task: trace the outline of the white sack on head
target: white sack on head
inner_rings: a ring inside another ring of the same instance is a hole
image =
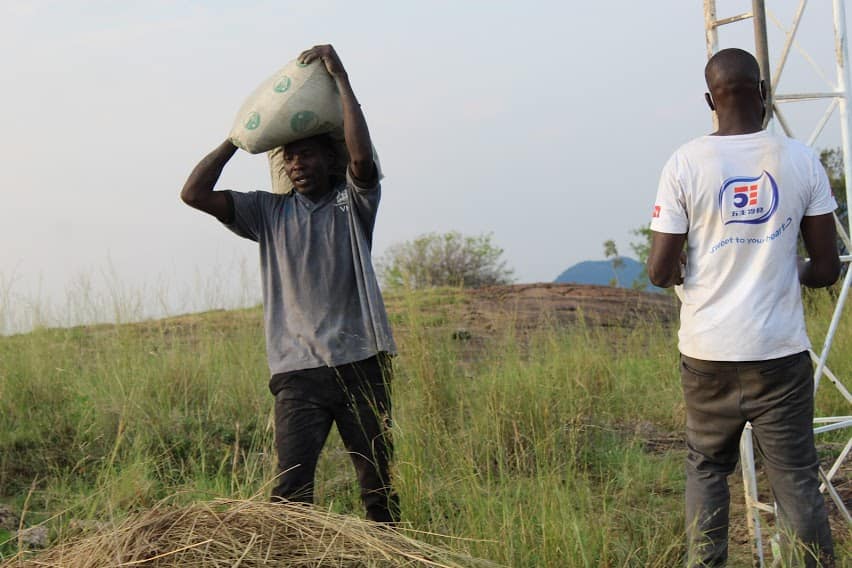
[[[237,115],[229,137],[235,145],[253,154],[261,153],[297,140],[341,129],[343,123],[340,99],[335,83],[320,60],[305,65],[293,60],[261,84],[244,103]]]
[[[267,152],[269,162],[272,188],[272,193],[283,194],[288,193],[293,190],[293,185],[286,173],[283,158],[283,147],[279,146]],[[327,134],[333,141],[335,156],[335,163],[332,168],[331,174],[341,177],[345,176],[346,171],[349,161],[349,155],[345,143],[342,127]],[[373,157],[380,181],[384,176],[375,146],[372,147]]]

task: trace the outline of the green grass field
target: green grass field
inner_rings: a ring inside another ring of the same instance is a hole
[[[505,565],[523,567],[676,566],[682,563],[683,413],[674,329],[663,327],[651,318],[632,330],[542,324],[532,335],[519,333],[509,313],[503,326],[465,342],[452,339],[454,306],[467,301],[460,290],[436,290],[387,298],[400,350],[394,386],[395,477],[406,523],[436,543]],[[205,313],[143,323],[42,330],[0,338],[0,500],[24,517],[24,525],[46,523],[53,541],[63,539],[82,523],[110,523],[170,496],[184,502],[221,496],[247,498],[267,492],[273,471],[272,424],[260,310],[251,309]],[[353,472],[339,440],[333,432],[318,469],[317,504],[336,512],[362,514]],[[810,336],[821,346],[832,308],[826,291],[807,295]],[[852,379],[852,321],[847,315],[829,363],[838,376]],[[848,404],[829,387],[818,395],[818,415],[850,414]],[[852,533],[835,530],[839,558],[852,558]],[[733,542],[731,566],[748,565],[748,546]],[[843,433],[819,440],[826,452],[843,439]],[[14,541],[0,545],[0,558],[16,552]]]

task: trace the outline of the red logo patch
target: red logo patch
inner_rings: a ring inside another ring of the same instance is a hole
[[[739,208],[745,207],[747,205],[757,205],[758,201],[758,184],[746,186],[739,186],[734,188],[734,205]]]
[[[653,210],[652,217],[655,218],[659,218],[660,216],[661,208],[659,205],[655,205]]]

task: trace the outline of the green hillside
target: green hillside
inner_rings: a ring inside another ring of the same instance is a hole
[[[682,555],[683,415],[674,328],[650,311],[633,327],[584,324],[582,317],[569,325],[556,318],[522,322],[508,304],[480,330],[460,332],[462,307],[472,314],[468,293],[447,289],[391,296],[387,300],[400,350],[394,387],[396,459],[395,477],[407,526],[420,532],[417,538],[511,567],[678,566]],[[0,502],[23,517],[23,526],[45,523],[52,543],[71,538],[84,526],[110,526],[169,497],[182,504],[219,497],[246,499],[267,493],[273,470],[272,423],[260,309],[218,311],[135,324],[39,330],[29,334],[0,338]],[[317,504],[336,513],[362,515],[354,472],[335,432],[318,467]],[[808,296],[809,322],[814,343],[821,345],[832,307],[826,291]],[[852,378],[852,327],[847,316],[829,365],[839,376]],[[731,553],[741,563],[748,558],[738,476],[732,476],[736,538]],[[850,414],[848,404],[828,387],[818,396],[818,414]],[[839,523],[834,524],[840,555],[852,556],[852,535]],[[842,446],[843,434],[819,439],[826,460]],[[16,553],[17,540],[0,543],[0,558]]]

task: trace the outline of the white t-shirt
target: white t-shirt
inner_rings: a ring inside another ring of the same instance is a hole
[[[751,361],[772,359],[797,353],[811,347],[805,327],[797,268],[797,238],[802,217],[828,214],[837,207],[825,172],[814,150],[795,140],[763,131],[750,134],[726,136],[703,136],[684,145],[672,155],[662,172],[650,229],[656,232],[687,235],[687,260],[683,285],[675,288],[682,302],[679,348],[684,355],[698,359],[720,361]]]

